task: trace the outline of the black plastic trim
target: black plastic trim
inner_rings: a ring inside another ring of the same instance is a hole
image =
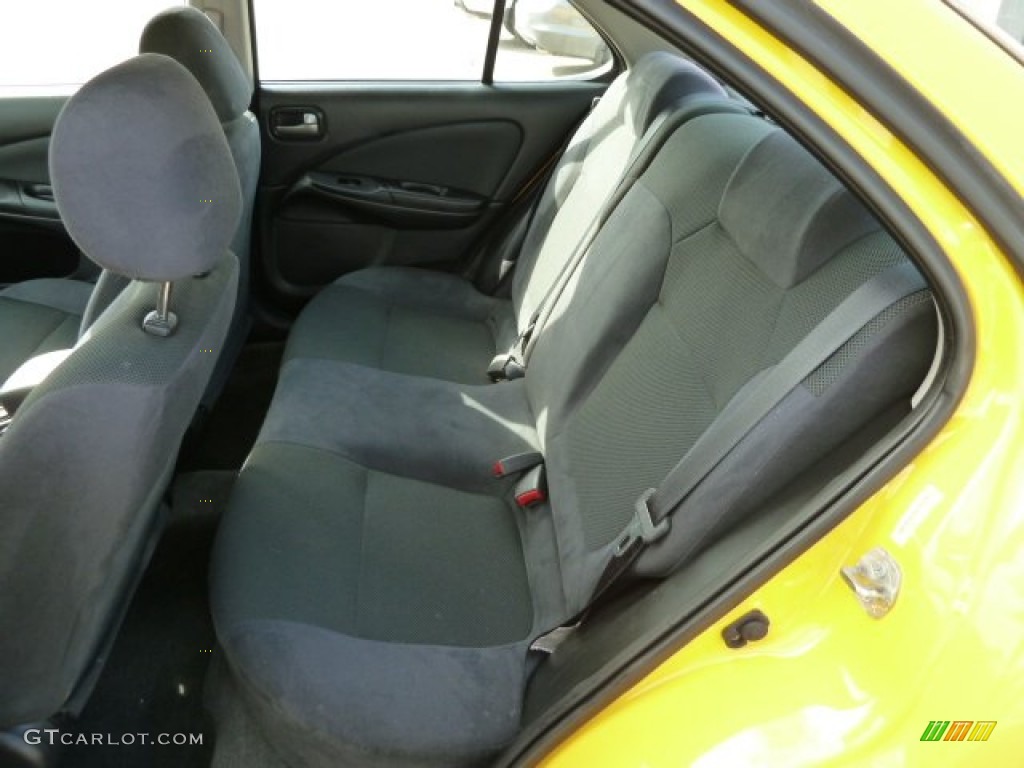
[[[313,194],[346,210],[384,222],[397,228],[445,229],[467,227],[477,220],[487,205],[487,199],[469,192],[432,185],[316,171],[311,171],[304,176],[288,195]]]
[[[255,10],[255,0],[248,0],[247,4],[248,14],[248,27],[251,58],[252,73],[254,85],[253,91],[254,95],[250,107],[252,112],[256,115],[258,104],[256,99],[260,89],[261,82],[259,70],[259,65],[258,42],[256,31]]]
[[[492,85],[494,80],[494,71],[504,14],[505,6],[505,0],[494,0],[494,5],[492,11],[490,28],[488,33],[487,44],[481,82],[486,85]]]
[[[935,388],[908,419],[848,472],[841,490],[824,489],[833,499],[792,538],[770,555],[756,561],[667,633],[652,637],[645,650],[627,659],[611,659],[600,673],[594,675],[526,728],[496,762],[497,766],[535,764],[604,708],[632,688],[655,668],[741,603],[754,590],[785,567],[866,500],[927,445],[949,419],[963,395],[973,369],[976,340],[970,306],[961,281],[937,242],[899,196],[856,154],[834,130],[792,95],[788,89],[690,12],[670,0],[606,0],[612,6],[649,27],[719,77],[763,106],[791,135],[800,140],[868,203],[915,259],[934,290],[946,336],[945,360]]]

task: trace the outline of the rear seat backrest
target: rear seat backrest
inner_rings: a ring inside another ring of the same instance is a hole
[[[677,129],[639,181],[634,185],[598,235],[583,267],[572,277],[534,351],[526,381],[543,445],[551,438],[546,424],[561,424],[599,378],[657,301],[674,242],[709,225],[716,219],[718,203],[737,164],[755,142],[773,129],[761,120],[725,115],[702,117]]]
[[[656,486],[737,394],[762,371],[775,364],[857,287],[906,256],[853,197],[790,137],[753,116],[714,115],[697,118],[679,129],[603,228],[586,263],[563,296],[532,361],[527,384],[547,460],[550,493],[566,594],[571,608],[581,608],[643,489]],[[915,325],[914,333],[870,333],[857,349],[899,342],[880,356],[891,364],[868,371],[870,386],[859,390],[847,387],[840,361],[824,387],[801,389],[785,420],[775,420],[758,435],[774,449],[748,458],[748,465],[711,475],[701,503],[719,503],[721,526],[752,509],[903,394],[909,395],[926,371],[933,347],[927,341],[934,319],[927,291],[906,299],[887,321]],[[643,558],[642,571],[664,573],[688,554],[695,532],[678,525]],[[751,483],[752,471],[771,479]]]
[[[660,116],[680,109],[680,102],[716,98],[727,104],[728,95],[712,78],[694,65],[676,56],[658,52],[647,55],[626,73],[615,80],[576,133],[556,166],[539,202],[517,262],[512,288],[512,299],[519,332],[524,329],[557,278],[611,198],[631,163],[642,152],[649,131]]]

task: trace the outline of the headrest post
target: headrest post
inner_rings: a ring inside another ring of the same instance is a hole
[[[169,310],[173,285],[171,281],[161,283],[158,295],[157,306],[155,310],[148,313],[143,322],[143,330],[149,334],[164,337],[170,336],[174,331],[178,323],[177,316]]]

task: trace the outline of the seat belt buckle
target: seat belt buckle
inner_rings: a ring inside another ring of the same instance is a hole
[[[518,379],[524,377],[526,368],[519,360],[514,352],[497,354],[490,363],[487,370],[487,374],[491,381],[495,383],[503,381]]]
[[[507,353],[496,355],[488,366],[487,375],[495,382],[518,379],[525,377],[526,367],[525,361],[527,346],[538,324],[540,313],[538,309],[532,316],[526,329],[520,334]]]
[[[524,452],[503,458],[495,462],[492,468],[494,476],[500,478],[527,471],[543,463],[544,459],[543,455],[539,452]]]
[[[521,508],[528,509],[537,506],[547,500],[546,472],[543,464],[538,464],[525,473],[516,485],[514,495],[516,505]]]
[[[515,355],[510,355],[505,364],[503,372],[503,379],[509,381],[525,377],[526,368]]]
[[[506,379],[505,370],[506,366],[511,356],[509,353],[502,353],[494,356],[487,368],[487,374],[492,382],[498,382]]]
[[[634,505],[634,515],[618,542],[614,556],[618,557],[623,555],[639,542],[645,546],[649,545],[665,536],[668,532],[670,525],[670,519],[666,517],[655,524],[650,507],[650,503],[656,492],[656,488],[649,488],[640,495]]]

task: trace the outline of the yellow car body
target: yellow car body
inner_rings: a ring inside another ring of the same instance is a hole
[[[654,670],[550,753],[544,765],[555,768],[586,765],[798,768],[808,766],[1024,766],[1024,354],[1024,289],[1012,259],[952,188],[866,109],[858,98],[729,2],[685,0],[681,4],[766,71],[830,126],[902,198],[946,254],[968,296],[975,337],[970,380],[953,416],[908,465],[839,525]],[[1024,155],[1020,133],[1024,120],[1024,67],[957,12],[938,1],[820,0],[817,5],[884,60],[957,127],[1018,193],[1024,192]],[[889,551],[903,572],[902,590],[890,614],[876,620],[867,614],[839,572],[879,545]],[[771,618],[768,637],[736,651],[725,646],[721,631],[738,617],[756,608]]]

